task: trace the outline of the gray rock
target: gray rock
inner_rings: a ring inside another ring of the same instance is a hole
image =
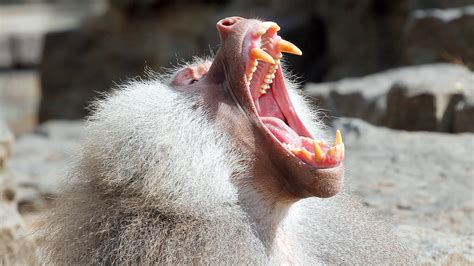
[[[411,248],[411,250],[416,250],[416,259],[418,264],[429,265],[474,265],[474,249],[473,244],[474,238],[474,234],[460,235],[445,233],[420,227],[410,226],[399,226],[397,229],[398,236],[406,241]]]
[[[454,112],[454,132],[458,133],[461,132],[474,132],[474,97],[470,97],[464,101],[461,101],[456,104]]]
[[[82,123],[70,121],[52,121],[47,124],[40,127],[40,133],[23,135],[16,140],[15,151],[5,165],[3,173],[0,173],[0,187],[12,192],[17,203],[22,213],[40,210],[47,206],[49,196],[57,193],[58,189],[62,182],[67,176],[67,171],[73,159],[77,156],[81,134]]]
[[[346,147],[346,155],[345,162],[347,170],[346,185],[359,196],[367,206],[377,209],[396,224],[418,226],[448,233],[463,234],[469,234],[474,233],[474,177],[474,134],[467,133],[456,135],[426,132],[414,132],[398,131],[373,126],[361,120],[347,118],[335,120],[335,127],[341,129]]]
[[[139,76],[143,76],[147,67],[158,71],[176,61],[180,58],[189,59],[194,55],[208,51],[208,43],[203,40],[202,36],[208,31],[212,15],[215,11],[215,7],[211,5],[197,5],[189,4],[188,8],[183,9],[172,5],[159,12],[167,15],[157,16],[155,12],[137,11],[112,8],[102,16],[88,21],[79,29],[50,33],[46,36],[41,67],[41,84],[43,96],[40,108],[40,121],[45,121],[51,119],[76,119],[81,118],[88,114],[87,106],[94,99],[99,97],[101,93],[109,91],[117,84]]]
[[[407,26],[404,45],[404,62],[410,64],[421,64],[444,61],[461,63],[466,62],[471,64],[474,63],[474,52],[472,48],[474,45],[474,6],[472,2],[470,6],[445,9],[439,9],[417,10],[412,13],[411,18]]]
[[[466,134],[452,135],[439,133],[398,131],[373,126],[361,120],[344,118],[335,121],[335,127],[341,129],[346,149],[346,189],[350,190],[368,207],[376,210],[385,219],[399,226],[398,235],[414,250],[420,263],[451,265],[469,265],[474,263],[474,193],[474,134]]]
[[[0,172],[3,167],[5,162],[9,157],[11,155],[14,141],[14,138],[8,127],[4,124],[4,122],[0,120]]]
[[[28,231],[21,217],[12,203],[0,200],[0,265],[39,265],[37,256],[35,243]]]
[[[450,132],[458,132],[467,131],[470,127],[455,126],[456,120],[463,121],[457,123],[474,124],[474,117],[467,115],[469,108],[460,106],[461,103],[470,102],[474,95],[474,73],[462,66],[449,64],[435,64],[412,67],[407,67],[386,71],[361,78],[349,78],[336,82],[317,84],[307,84],[304,89],[314,100],[315,104],[324,110],[328,110],[330,115],[337,117],[357,117],[368,121],[374,124],[399,129]]]
[[[40,98],[39,78],[36,71],[12,71],[0,74],[0,119],[4,121],[13,132],[16,135],[33,131],[37,124],[38,109]]]
[[[102,12],[105,6],[104,1],[98,0],[84,0],[80,1],[55,1],[55,3],[18,4],[2,5],[0,12],[0,53],[0,68],[33,67],[38,66],[40,61],[42,52],[44,35],[48,32],[68,29],[76,27],[83,18],[89,15]]]
[[[383,1],[371,0],[357,1],[345,0],[343,1],[318,1],[312,2],[327,28],[327,44],[331,69],[324,80],[334,80],[347,77],[361,76],[400,65],[403,30],[409,15],[412,1],[407,0],[397,1]]]

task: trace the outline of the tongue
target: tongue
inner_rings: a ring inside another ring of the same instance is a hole
[[[290,144],[296,147],[301,147],[302,144],[299,135],[291,128],[280,119],[275,117],[261,117],[261,120],[272,133],[280,142]]]

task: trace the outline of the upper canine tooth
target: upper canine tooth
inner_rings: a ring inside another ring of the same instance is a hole
[[[342,136],[339,130],[336,130],[336,134],[334,144],[333,142],[333,146],[334,146],[338,145],[342,143]]]
[[[267,29],[268,28],[259,28],[255,33],[256,36],[261,36],[266,33]]]
[[[287,41],[283,39],[281,39],[277,41],[277,47],[279,51],[292,54],[298,55],[302,55],[302,51],[296,46],[290,42]]]
[[[263,61],[270,64],[275,64],[275,61],[270,54],[266,53],[266,52],[259,48],[253,48],[251,51],[251,56],[256,59],[259,60]]]
[[[280,27],[274,22],[269,21],[267,22],[262,22],[262,24],[265,28],[266,29],[268,30],[270,28],[274,29],[275,31],[279,31],[280,29]]]

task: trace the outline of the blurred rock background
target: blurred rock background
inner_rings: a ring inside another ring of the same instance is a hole
[[[100,93],[129,78],[143,76],[146,68],[160,72],[196,55],[206,55],[218,48],[218,36],[214,25],[217,20],[229,15],[264,18],[278,22],[282,29],[280,34],[300,47],[305,54],[301,57],[287,57],[287,63],[303,84],[302,89],[325,115],[327,122],[343,130],[346,136],[348,173],[347,188],[352,191],[370,208],[379,210],[383,218],[396,225],[399,235],[409,240],[421,263],[441,265],[474,264],[474,0],[403,0],[391,1],[369,0],[312,1],[308,0],[245,0],[241,1],[193,0],[0,0],[0,265],[35,261],[34,239],[30,234],[37,225],[37,218],[48,206],[78,148],[87,104]]]

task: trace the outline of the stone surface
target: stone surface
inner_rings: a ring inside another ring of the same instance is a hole
[[[82,19],[94,14],[101,13],[104,9],[105,5],[104,1],[98,0],[83,0],[76,1],[49,3],[21,4],[16,3],[7,5],[2,5],[0,9],[0,68],[34,67],[39,65],[40,60],[43,47],[43,40],[44,36],[47,32],[68,29],[77,27]]]
[[[474,69],[474,39],[474,3],[471,1],[471,5],[461,7],[446,9],[439,9],[417,10],[413,12],[410,20],[407,26],[404,44],[404,62],[410,64],[422,64],[442,61],[455,62],[464,62],[473,69]]]
[[[467,133],[456,135],[426,132],[414,132],[398,131],[373,126],[361,120],[353,119],[337,119],[334,126],[342,131],[346,148],[346,164],[348,171],[346,181],[349,188],[359,195],[367,206],[378,209],[387,217],[391,217],[396,224],[403,224],[418,226],[448,233],[469,234],[474,232],[474,177],[474,134]]]
[[[41,65],[41,84],[43,95],[43,99],[40,106],[40,120],[45,121],[51,119],[75,119],[84,117],[88,113],[86,106],[101,93],[108,91],[116,84],[144,74],[147,67],[160,72],[162,66],[167,66],[181,58],[190,59],[193,55],[202,54],[209,49],[207,44],[202,37],[209,29],[211,15],[216,11],[212,5],[202,5],[190,4],[185,9],[173,4],[162,7],[158,10],[153,9],[137,11],[111,8],[106,14],[95,19],[90,20],[79,29],[52,33],[47,35]]]
[[[76,155],[81,135],[82,122],[62,121],[52,121],[39,127],[37,134],[30,134],[19,137],[16,142],[15,151],[5,165],[3,173],[0,171],[0,188],[13,192],[14,198],[22,213],[40,210],[48,205],[48,196],[54,195],[62,181],[66,178],[67,168]]]
[[[365,205],[378,211],[387,220],[402,227],[398,230],[399,235],[410,243],[420,261],[432,264],[455,265],[460,262],[474,263],[474,152],[474,134],[467,133],[456,135],[438,133],[397,131],[373,126],[360,119],[336,119],[333,127],[341,129],[346,147],[346,188],[360,198]]]
[[[33,71],[10,71],[6,72],[0,73],[0,120],[4,120],[7,125],[13,132],[16,135],[33,131],[37,125],[40,96],[39,78],[37,72]]]
[[[412,1],[407,0],[397,1],[386,1],[368,0],[360,1],[345,0],[341,1],[317,1],[313,3],[327,28],[327,45],[329,49],[329,60],[331,67],[324,80],[334,80],[346,77],[360,76],[394,67],[400,64],[403,30],[409,15]]]
[[[412,249],[417,251],[416,257],[418,265],[474,265],[474,249],[473,244],[474,238],[474,234],[461,235],[451,234],[420,227],[410,226],[404,226],[397,227],[397,232],[400,238],[405,239]]]
[[[6,160],[8,159],[12,152],[14,140],[13,134],[11,133],[9,129],[6,125],[1,119],[0,121],[0,172],[3,167]]]
[[[454,132],[474,132],[474,97],[469,97],[467,100],[458,102],[455,107],[454,112]]]
[[[0,265],[39,265],[36,255],[36,246],[25,225],[22,218],[17,211],[15,205],[10,202],[4,201],[4,199],[0,199]]]
[[[328,110],[328,117],[355,117],[363,119],[377,125],[387,126],[392,128],[417,131],[416,130],[450,132],[458,132],[469,131],[471,127],[459,125],[459,123],[470,125],[474,123],[474,117],[469,115],[469,104],[474,96],[474,73],[462,66],[450,64],[434,64],[402,68],[386,71],[360,78],[349,78],[335,82],[316,84],[307,84],[303,90],[313,98],[315,104],[324,110]]]

